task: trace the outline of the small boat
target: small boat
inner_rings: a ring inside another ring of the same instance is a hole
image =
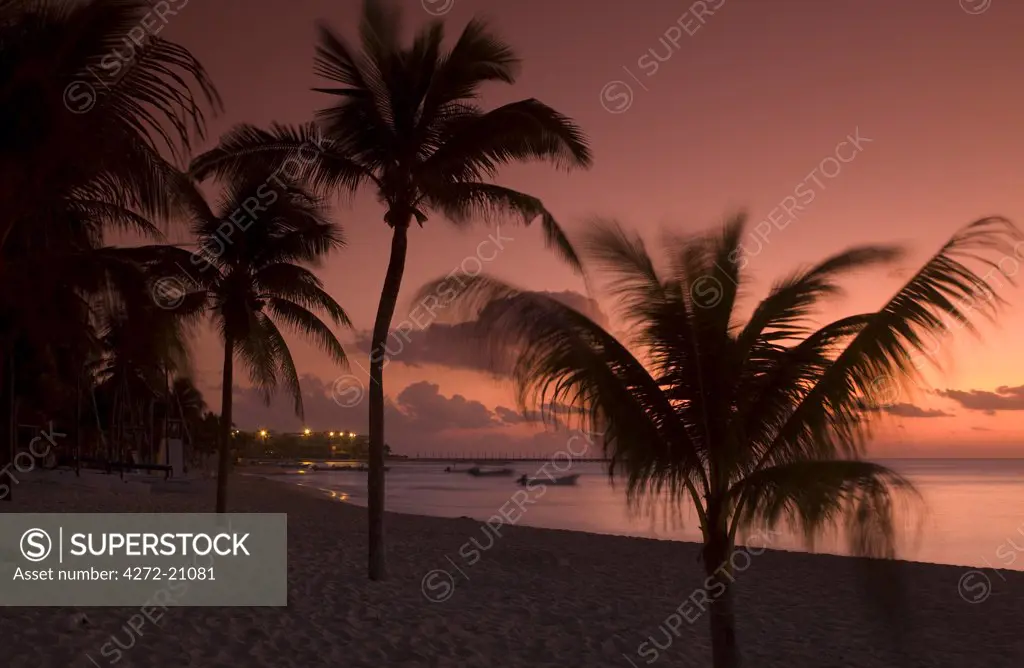
[[[556,477],[552,479],[542,478],[529,478],[524,474],[517,480],[518,484],[525,486],[530,484],[547,485],[566,486],[575,485],[580,475],[574,474]]]
[[[514,473],[514,469],[503,467],[497,467],[475,466],[467,470],[468,474],[478,477],[510,476]]]

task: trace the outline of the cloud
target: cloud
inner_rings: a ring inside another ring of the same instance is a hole
[[[452,324],[434,322],[425,323],[409,318],[394,322],[385,347],[390,361],[412,367],[431,365],[503,375],[508,373],[508,369],[501,368],[498,364],[500,356],[496,357],[491,354],[484,341],[476,340],[473,333],[476,321]],[[603,326],[608,328],[608,320],[595,300],[573,291],[540,292],[587,315]],[[356,348],[368,357],[371,351],[372,336],[369,330],[356,333]]]
[[[307,426],[317,430],[336,430],[365,432],[368,418],[366,404],[361,402],[351,407],[339,406],[332,397],[332,387],[317,376],[303,375],[300,379],[305,415],[304,420],[296,416],[291,398],[278,391],[269,405],[265,404],[259,392],[253,388],[235,387],[233,394],[233,421],[240,429],[249,430],[257,428],[265,428],[285,432],[296,432]]]
[[[558,292],[542,291],[538,293],[547,296],[586,315],[603,327],[608,328],[609,322],[607,317],[596,300],[574,291],[566,290]]]
[[[502,421],[508,424],[519,424],[527,421],[527,417],[515,410],[504,406],[497,406],[495,412]]]
[[[950,390],[938,391],[937,394],[958,403],[965,409],[983,412],[990,415],[998,411],[1015,411],[1024,410],[1024,385],[1014,387],[1000,386],[993,391],[979,390],[962,391],[958,390]]]
[[[388,398],[385,408],[386,440],[399,454],[446,453],[454,455],[490,455],[513,452],[545,456],[571,445],[575,456],[581,456],[580,433],[567,429],[561,423],[543,428],[520,413],[503,405],[492,410],[480,402],[457,394],[445,397],[437,384],[421,380],[403,389],[392,399]],[[317,431],[336,430],[365,434],[367,430],[367,407],[364,396],[353,406],[339,406],[332,397],[333,384],[308,374],[301,378],[305,419],[296,418],[291,399],[279,393],[267,407],[257,391],[250,388],[235,388],[233,421],[240,429],[251,430],[263,428],[284,432],[298,432],[305,426]],[[599,446],[595,446],[587,456],[599,456]]]
[[[953,417],[954,415],[938,409],[924,409],[915,405],[906,403],[898,403],[884,408],[885,411],[892,415],[907,418],[924,418]]]
[[[986,427],[976,426],[972,426],[971,429],[977,431],[992,431],[992,429]]]
[[[339,406],[332,396],[332,387],[317,377],[306,375],[301,378],[305,420],[295,416],[291,399],[278,394],[268,407],[257,391],[251,388],[236,388],[234,394],[233,423],[244,429],[267,427],[282,431],[298,431],[307,426],[316,430],[328,430],[332,429],[364,432],[367,426],[367,407],[364,393],[355,396],[360,400],[353,406]],[[440,394],[438,385],[422,380],[405,388],[392,400],[388,400],[385,409],[388,433],[398,433],[433,434],[449,429],[473,429],[497,426],[502,423],[495,414],[482,403],[457,394],[447,398]]]
[[[559,428],[563,428],[567,425],[555,415],[554,412],[549,412],[545,415],[538,411],[526,411],[525,413],[503,406],[498,406],[495,410],[496,415],[506,424],[528,424],[543,425],[546,417],[548,426]]]
[[[925,409],[909,403],[899,403],[881,407],[862,405],[862,410],[873,412],[883,411],[894,416],[906,418],[927,418],[954,417],[954,415],[938,409]]]
[[[582,412],[579,408],[555,402],[552,403],[544,404],[544,409],[552,413],[564,415],[578,415]]]
[[[452,428],[473,429],[495,426],[501,422],[491,410],[478,401],[469,399],[457,394],[449,398],[441,395],[437,385],[424,380],[408,386],[400,392],[394,405],[395,409],[403,416],[408,424],[414,425],[419,432],[434,433]]]
[[[413,367],[429,365],[491,373],[495,371],[495,362],[482,343],[474,340],[473,331],[474,323],[462,323],[451,325],[440,323],[434,323],[421,330],[406,330],[394,329],[384,346],[389,358],[388,363],[394,362]],[[356,334],[356,346],[361,353],[369,357],[372,346],[372,336],[370,331],[361,331]]]

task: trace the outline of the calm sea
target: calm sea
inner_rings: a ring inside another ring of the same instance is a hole
[[[1024,571],[1024,460],[915,459],[882,461],[913,481],[925,500],[920,513],[902,513],[899,557],[906,560]],[[577,486],[547,486],[542,494],[534,489],[514,523],[521,525],[683,541],[699,541],[700,533],[692,511],[671,522],[662,516],[638,515],[628,510],[622,483],[612,486],[599,463],[575,463],[564,472],[581,474]],[[445,473],[446,463],[406,462],[392,464],[387,479],[387,509],[397,512],[445,517],[467,516],[480,520],[491,518],[521,489],[512,477],[478,478],[459,472]],[[365,505],[366,473],[318,471],[306,474],[289,474],[288,480],[333,492],[343,501]],[[813,547],[816,552],[845,554],[844,542],[840,535],[827,535]],[[783,535],[772,540],[771,548],[805,551],[807,546],[798,538]],[[522,462],[508,464],[520,474],[535,474],[544,463]],[[565,470],[569,463],[562,461],[557,464]]]

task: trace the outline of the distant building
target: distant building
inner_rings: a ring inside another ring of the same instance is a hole
[[[367,460],[369,451],[369,435],[343,431],[333,432],[314,431],[304,432],[275,432],[267,430],[244,432],[236,430],[234,434],[236,451],[240,457],[259,459],[350,459]],[[385,444],[385,457],[395,457],[391,452],[391,446]]]

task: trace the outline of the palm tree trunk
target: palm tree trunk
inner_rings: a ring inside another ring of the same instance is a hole
[[[373,330],[370,363],[369,406],[369,438],[368,507],[369,531],[369,579],[382,581],[386,576],[386,558],[384,540],[384,512],[385,508],[384,393],[383,382],[384,350],[398,298],[406,261],[408,220],[395,222],[390,257]]]
[[[108,461],[120,461],[121,457],[120,453],[122,440],[121,426],[122,422],[120,418],[122,409],[121,402],[121,389],[119,387],[113,390],[113,395],[111,411],[111,430],[113,437],[113,443],[110,444]]]
[[[145,447],[146,447],[146,457],[145,462],[158,465],[157,456],[160,448],[156,442],[155,419],[155,397],[150,397],[148,401],[147,432]]]
[[[233,370],[233,340],[230,334],[226,333],[223,369],[222,402],[220,429],[217,487],[216,513],[226,513],[228,475],[230,466]]]
[[[0,495],[0,500],[12,501],[14,482],[17,476],[15,470],[16,438],[16,420],[14,406],[14,359],[6,345],[0,353],[0,423],[2,423],[2,435],[0,435],[0,488],[6,486],[6,493]]]
[[[708,578],[706,582],[708,588],[710,601],[710,612],[709,616],[712,645],[713,668],[739,668],[740,662],[736,633],[733,583],[734,579],[730,563],[731,549],[727,534],[710,538],[705,548],[704,563]]]
[[[80,461],[81,457],[83,429],[82,418],[82,409],[81,405],[82,401],[81,394],[82,374],[80,371],[76,383],[76,407],[75,450],[74,454],[75,462],[75,473],[76,477],[80,477]]]
[[[165,382],[163,400],[164,408],[161,429],[162,437],[164,441],[165,464],[170,465],[169,438],[169,429],[168,427],[172,410],[171,407],[172,403],[169,373],[166,363],[163,366],[163,373]],[[184,453],[184,439],[182,439],[182,461],[185,462]],[[183,429],[184,423],[183,416],[181,416],[181,426],[179,426],[179,430]],[[180,476],[185,472],[180,471],[175,473]]]

